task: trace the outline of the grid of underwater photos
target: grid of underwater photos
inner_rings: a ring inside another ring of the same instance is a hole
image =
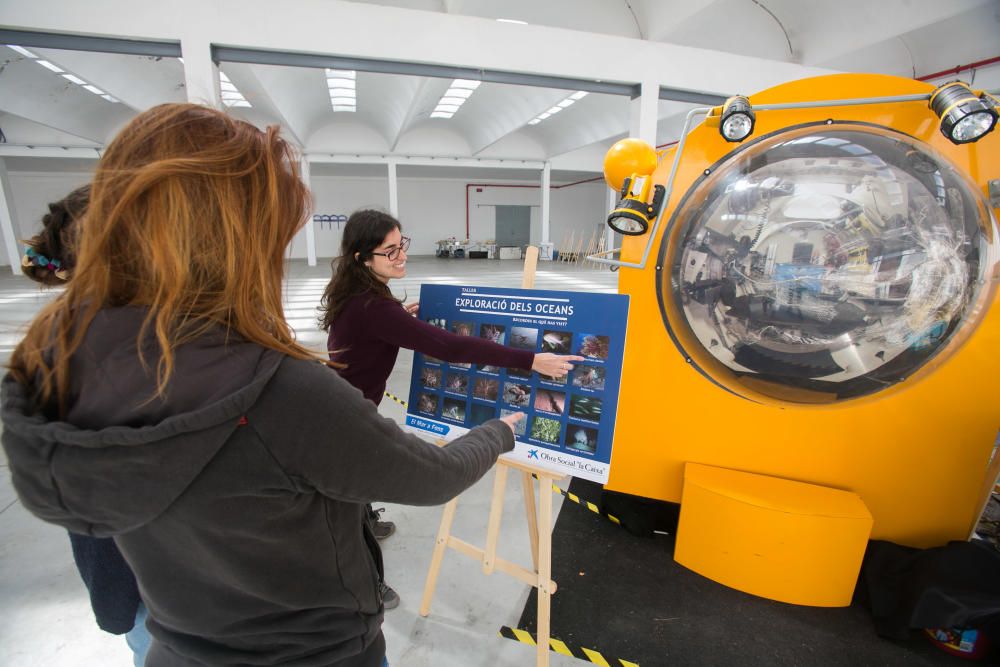
[[[488,420],[523,411],[528,417],[519,423],[515,436],[517,440],[579,455],[592,456],[596,455],[602,423],[609,341],[609,336],[590,333],[482,322],[430,318],[429,323],[459,335],[476,335],[500,344],[531,351],[582,355],[586,361],[576,362],[570,374],[558,379],[519,369],[446,362],[423,354],[416,354],[414,359],[422,388],[417,392],[416,413],[445,422],[471,428]]]

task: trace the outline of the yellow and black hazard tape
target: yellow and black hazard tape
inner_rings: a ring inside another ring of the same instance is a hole
[[[552,483],[552,491],[585,508],[594,513],[606,518],[616,525],[621,525],[621,520],[611,514],[603,513],[597,505],[589,501],[583,500],[577,495],[562,489],[554,483]]]
[[[550,638],[549,643],[550,650],[556,653],[574,657],[604,667],[640,667],[637,663],[618,658],[607,659],[598,650],[573,646],[555,638]],[[536,642],[535,635],[525,630],[518,629],[502,626],[498,632],[499,636],[534,646]]]
[[[388,398],[404,407],[407,407],[407,402],[396,396],[386,391],[384,394]]]

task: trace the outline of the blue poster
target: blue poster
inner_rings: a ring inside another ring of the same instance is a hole
[[[522,411],[528,416],[518,425],[515,448],[507,457],[570,475],[602,483],[608,481],[628,312],[628,296],[506,288],[430,285],[421,286],[419,315],[421,319],[459,335],[479,336],[501,344],[538,353],[576,354],[584,357],[566,377],[552,378],[530,371],[464,363],[451,363],[416,352],[414,356],[406,423],[411,430],[452,440],[487,420]]]

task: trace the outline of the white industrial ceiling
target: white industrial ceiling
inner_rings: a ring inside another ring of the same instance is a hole
[[[572,42],[573,31],[704,49],[706,57],[718,52],[833,70],[862,71],[916,77],[1000,56],[1000,0],[837,0],[389,0],[353,0],[361,4],[395,8],[403,18],[431,13],[521,22],[547,30],[530,34]],[[572,94],[573,89],[485,81],[451,119],[429,117],[453,79],[409,74],[357,71],[357,112],[336,114],[331,107],[323,68],[221,61],[218,66],[252,106],[231,108],[231,112],[261,126],[278,122],[305,152],[318,155],[407,156],[549,161],[592,148],[595,156],[613,141],[629,133],[633,103],[628,96],[593,92],[535,125],[528,122]],[[179,58],[129,55],[27,46],[36,59],[0,45],[0,128],[11,146],[101,147],[135,114],[158,103],[187,100],[184,64]],[[662,100],[658,104],[658,143],[674,140],[690,103]],[[1000,88],[1000,62],[962,72],[961,77],[987,87]],[[111,101],[36,63],[42,59],[119,101]],[[511,24],[511,50],[530,53],[533,46],[516,24]],[[7,0],[0,0],[0,26],[20,30],[46,29],[5,20]],[[561,180],[571,180],[593,167],[592,160],[576,171],[568,161]],[[668,66],[696,72],[703,61],[696,56],[689,61]],[[716,84],[711,93],[750,93],[755,90],[719,90]],[[212,38],[211,20],[201,17],[207,35]],[[342,55],[332,42],[327,55]],[[546,73],[546,63],[540,62],[534,73]],[[143,3],[134,4],[136,14],[143,13]]]

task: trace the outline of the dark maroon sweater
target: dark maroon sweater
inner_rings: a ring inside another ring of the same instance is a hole
[[[534,352],[506,347],[475,336],[460,336],[431,325],[409,314],[402,305],[392,300],[365,292],[350,298],[332,324],[327,342],[331,360],[346,364],[346,368],[338,370],[343,378],[363,392],[364,396],[378,405],[382,398],[400,347],[423,353],[449,362],[486,364],[530,370],[534,359]]]

